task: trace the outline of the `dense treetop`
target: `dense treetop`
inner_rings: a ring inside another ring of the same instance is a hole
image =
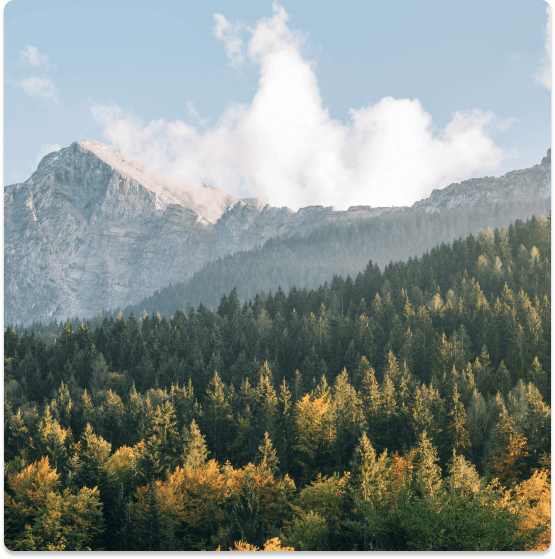
[[[55,325],[25,330],[5,329],[5,470],[9,521],[5,527],[10,549],[82,548],[131,549],[227,549],[239,542],[260,548],[285,545],[300,549],[521,549],[535,545],[546,519],[550,448],[550,219],[540,217],[435,247],[424,255],[380,267],[371,262],[353,278],[337,276],[317,288],[260,293],[243,305],[235,287],[222,296],[215,312],[203,305],[176,309],[167,317],[158,313],[113,317],[77,324],[68,320],[60,332]],[[46,508],[35,509],[23,487],[41,480]],[[45,511],[65,510],[56,526],[45,529]],[[79,509],[86,529],[79,530],[74,517]],[[450,529],[456,516],[460,529],[456,534]],[[59,540],[65,526],[71,542]]]

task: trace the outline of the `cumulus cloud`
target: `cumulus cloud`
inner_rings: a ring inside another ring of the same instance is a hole
[[[35,47],[30,45],[26,45],[24,50],[20,52],[20,62],[24,64],[28,64],[34,66],[48,65],[49,60],[48,55],[39,53],[38,49]]]
[[[190,124],[179,121],[156,120],[146,124],[116,106],[95,105],[92,110],[94,118],[102,125],[104,135],[111,144],[148,165],[177,179],[198,179],[240,196],[260,196],[275,206],[286,205],[294,209],[308,205],[320,204],[345,209],[352,205],[390,206],[411,204],[430,194],[432,190],[469,177],[474,174],[495,170],[507,155],[491,138],[491,133],[508,125],[510,121],[498,122],[492,113],[477,110],[456,112],[443,130],[436,131],[431,117],[418,100],[384,98],[376,103],[350,110],[347,124],[331,118],[322,101],[313,65],[302,56],[300,35],[289,28],[287,12],[274,1],[272,16],[258,21],[254,27],[248,29],[248,44],[239,41],[225,18],[217,14],[215,35],[222,40],[231,60],[236,63],[244,56],[260,67],[259,88],[250,103],[230,105],[214,125],[202,133]]]
[[[35,166],[39,164],[43,157],[53,152],[56,152],[62,149],[59,144],[43,144],[40,148],[35,159]]]
[[[540,67],[534,75],[534,80],[538,83],[551,90],[552,78],[552,60],[551,56],[552,50],[552,11],[549,5],[546,7],[547,19],[547,23],[545,33],[546,36],[545,43],[546,54],[542,60],[542,63]]]

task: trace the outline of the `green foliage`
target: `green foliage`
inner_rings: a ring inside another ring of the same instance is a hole
[[[268,432],[265,432],[264,439],[260,446],[259,446],[257,458],[257,464],[266,472],[270,475],[273,476],[278,469],[278,465],[279,461],[275,450],[269,437]]]
[[[297,551],[323,551],[328,549],[327,540],[327,521],[318,514],[312,511],[306,512],[301,509],[296,509],[297,514],[290,528],[284,536],[282,541],[285,545],[293,547]]]
[[[521,549],[547,545],[533,541],[545,523],[549,482],[544,469],[550,448],[550,220],[541,218],[433,248],[421,257],[380,267],[371,262],[352,279],[338,276],[314,289],[262,292],[241,307],[243,284],[221,299],[217,314],[202,304],[177,312],[168,320],[156,312],[100,317],[84,324],[79,319],[28,330],[5,328],[4,420],[7,540],[22,549],[103,548],[110,550],[185,550],[234,546],[237,540],[262,549],[265,540],[283,535],[282,542],[303,550],[396,549]],[[25,472],[26,478],[41,477],[33,486],[15,480]],[[511,491],[486,485],[494,476]],[[542,507],[533,499],[540,490]],[[519,502],[526,502],[524,519]]]
[[[346,523],[346,527],[353,535],[353,539],[360,550],[387,551],[514,551],[526,549],[535,543],[545,527],[523,533],[519,528],[522,518],[522,514],[503,505],[503,494],[491,487],[482,491],[471,500],[457,489],[444,488],[433,496],[428,496],[423,499],[411,500],[406,490],[400,492],[393,509],[385,512],[376,510],[372,506],[361,501],[357,505],[360,519]]]

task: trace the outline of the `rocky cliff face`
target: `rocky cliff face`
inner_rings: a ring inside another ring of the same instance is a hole
[[[28,181],[4,188],[4,209],[5,323],[27,325],[34,321],[64,320],[68,317],[88,317],[96,315],[101,308],[116,308],[135,303],[172,282],[184,280],[210,260],[241,250],[248,250],[276,235],[306,234],[324,222],[369,218],[385,213],[415,211],[435,212],[455,207],[490,204],[497,200],[539,197],[550,201],[550,155],[531,169],[513,172],[497,179],[488,177],[451,185],[408,208],[374,208],[358,206],[342,212],[319,206],[303,208],[296,212],[286,208],[273,208],[257,198],[241,200],[196,180],[178,184],[138,163],[118,151],[98,142],[82,141],[46,156]]]
[[[445,209],[450,209],[462,206],[471,207],[489,205],[505,202],[523,201],[535,198],[547,199],[551,197],[551,150],[550,148],[541,163],[529,169],[513,171],[499,178],[489,177],[474,179],[452,184],[441,190],[434,190],[429,198],[417,202],[413,205],[413,209],[423,209],[427,212],[436,212]]]

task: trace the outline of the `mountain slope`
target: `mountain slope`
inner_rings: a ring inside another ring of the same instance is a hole
[[[312,206],[294,212],[288,208],[272,208],[259,199],[240,199],[199,182],[176,183],[101,143],[83,141],[46,156],[28,182],[5,187],[5,323],[29,324],[34,321],[94,316],[102,309],[118,309],[133,305],[143,306],[143,299],[170,285],[188,280],[210,262],[185,289],[165,291],[165,299],[171,294],[171,312],[186,302],[216,301],[234,285],[244,284],[244,299],[263,289],[313,286],[330,279],[333,273],[356,274],[370,258],[380,265],[429,250],[433,245],[485,228],[550,211],[550,154],[534,167],[495,178],[474,179],[446,187],[408,208],[375,208],[360,206],[337,212],[331,207]],[[217,259],[262,246],[266,241],[280,237],[268,250],[240,256],[224,271]],[[285,246],[289,258],[279,257]]]
[[[206,264],[188,280],[167,287],[138,303],[123,309],[125,315],[157,312],[169,318],[176,309],[184,309],[190,304],[196,307],[202,301],[206,306],[217,309],[222,296],[235,287],[240,301],[246,302],[262,291],[275,293],[280,286],[286,293],[293,287],[310,289],[331,281],[335,275],[354,277],[365,269],[369,260],[382,269],[392,261],[406,260],[431,250],[437,245],[472,234],[478,236],[481,229],[500,229],[508,223],[550,213],[550,179],[551,161],[550,150],[541,163],[530,169],[514,171],[499,178],[487,177],[450,185],[441,191],[435,190],[430,197],[416,203],[410,208],[395,208],[368,219],[364,214],[357,218],[353,207],[350,211],[351,220],[327,221],[303,235],[293,235],[271,239],[261,247],[239,252]],[[119,308],[110,313],[103,310],[104,315],[117,315]]]

